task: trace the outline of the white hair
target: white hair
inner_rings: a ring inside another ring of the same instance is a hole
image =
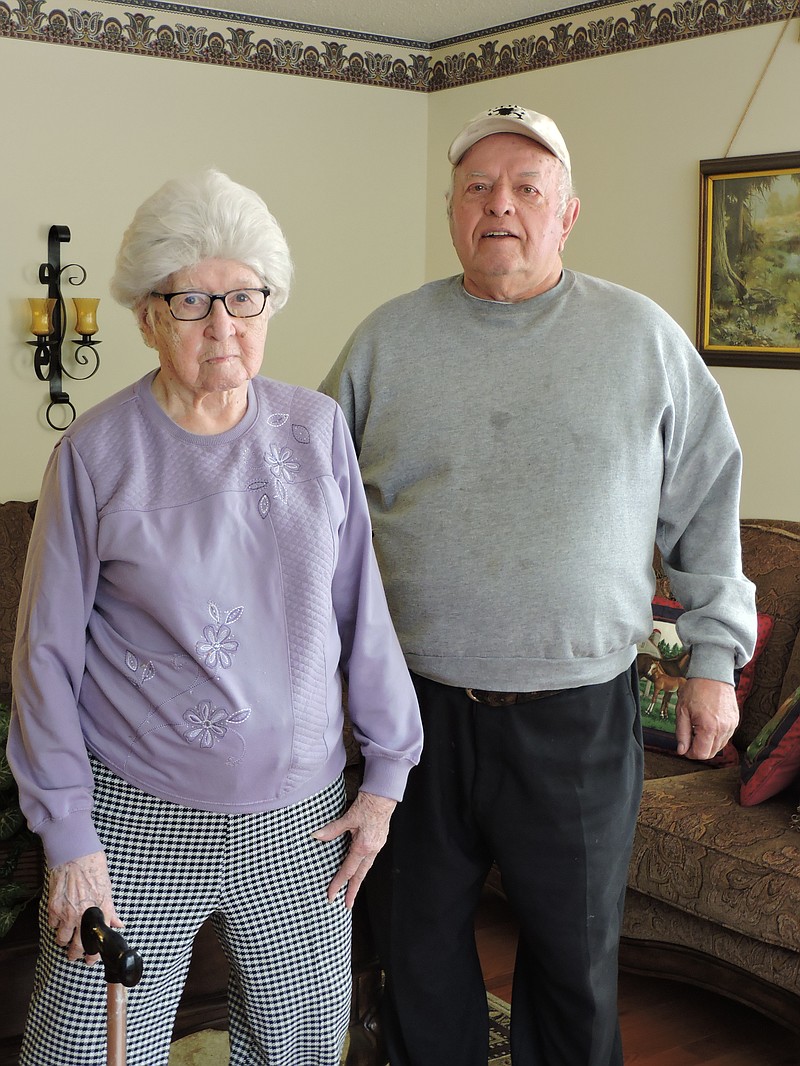
[[[168,181],[139,207],[123,237],[110,287],[112,295],[123,306],[135,309],[172,274],[211,258],[235,260],[251,268],[271,290],[269,305],[272,313],[280,310],[288,299],[293,269],[288,246],[279,225],[259,195],[213,168],[190,177]]]

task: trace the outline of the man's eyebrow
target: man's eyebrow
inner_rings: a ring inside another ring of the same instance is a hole
[[[539,179],[542,175],[542,171],[538,170],[532,170],[528,171],[523,171],[514,175],[517,179],[524,178],[530,178]],[[489,178],[488,172],[476,171],[471,172],[467,172],[464,176],[466,179],[483,178]]]

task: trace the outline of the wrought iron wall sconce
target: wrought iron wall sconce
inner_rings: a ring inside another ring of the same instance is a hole
[[[48,286],[48,298],[32,298],[28,300],[31,311],[31,331],[37,340],[26,342],[35,348],[34,369],[38,379],[49,383],[50,402],[46,412],[46,420],[53,429],[62,430],[68,427],[76,417],[76,410],[63,386],[63,376],[76,380],[86,380],[95,374],[99,366],[99,354],[96,348],[100,341],[93,338],[98,329],[96,315],[99,299],[73,298],[76,314],[75,331],[80,337],[71,342],[77,346],[72,357],[77,368],[89,368],[85,372],[69,371],[65,368],[62,356],[62,348],[66,331],[66,308],[61,289],[63,276],[70,285],[79,286],[86,280],[86,270],[78,264],[61,265],[61,244],[69,242],[71,235],[68,227],[52,225],[48,237],[48,261],[39,266],[39,281]],[[66,420],[61,425],[53,421],[53,414],[58,407]]]

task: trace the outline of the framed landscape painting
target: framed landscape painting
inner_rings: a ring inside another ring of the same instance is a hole
[[[700,161],[700,220],[697,348],[708,365],[800,368],[800,152]]]

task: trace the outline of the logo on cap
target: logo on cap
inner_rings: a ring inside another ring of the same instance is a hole
[[[486,116],[494,116],[513,117],[523,121],[526,117],[525,110],[517,106],[500,106],[489,110]]]

